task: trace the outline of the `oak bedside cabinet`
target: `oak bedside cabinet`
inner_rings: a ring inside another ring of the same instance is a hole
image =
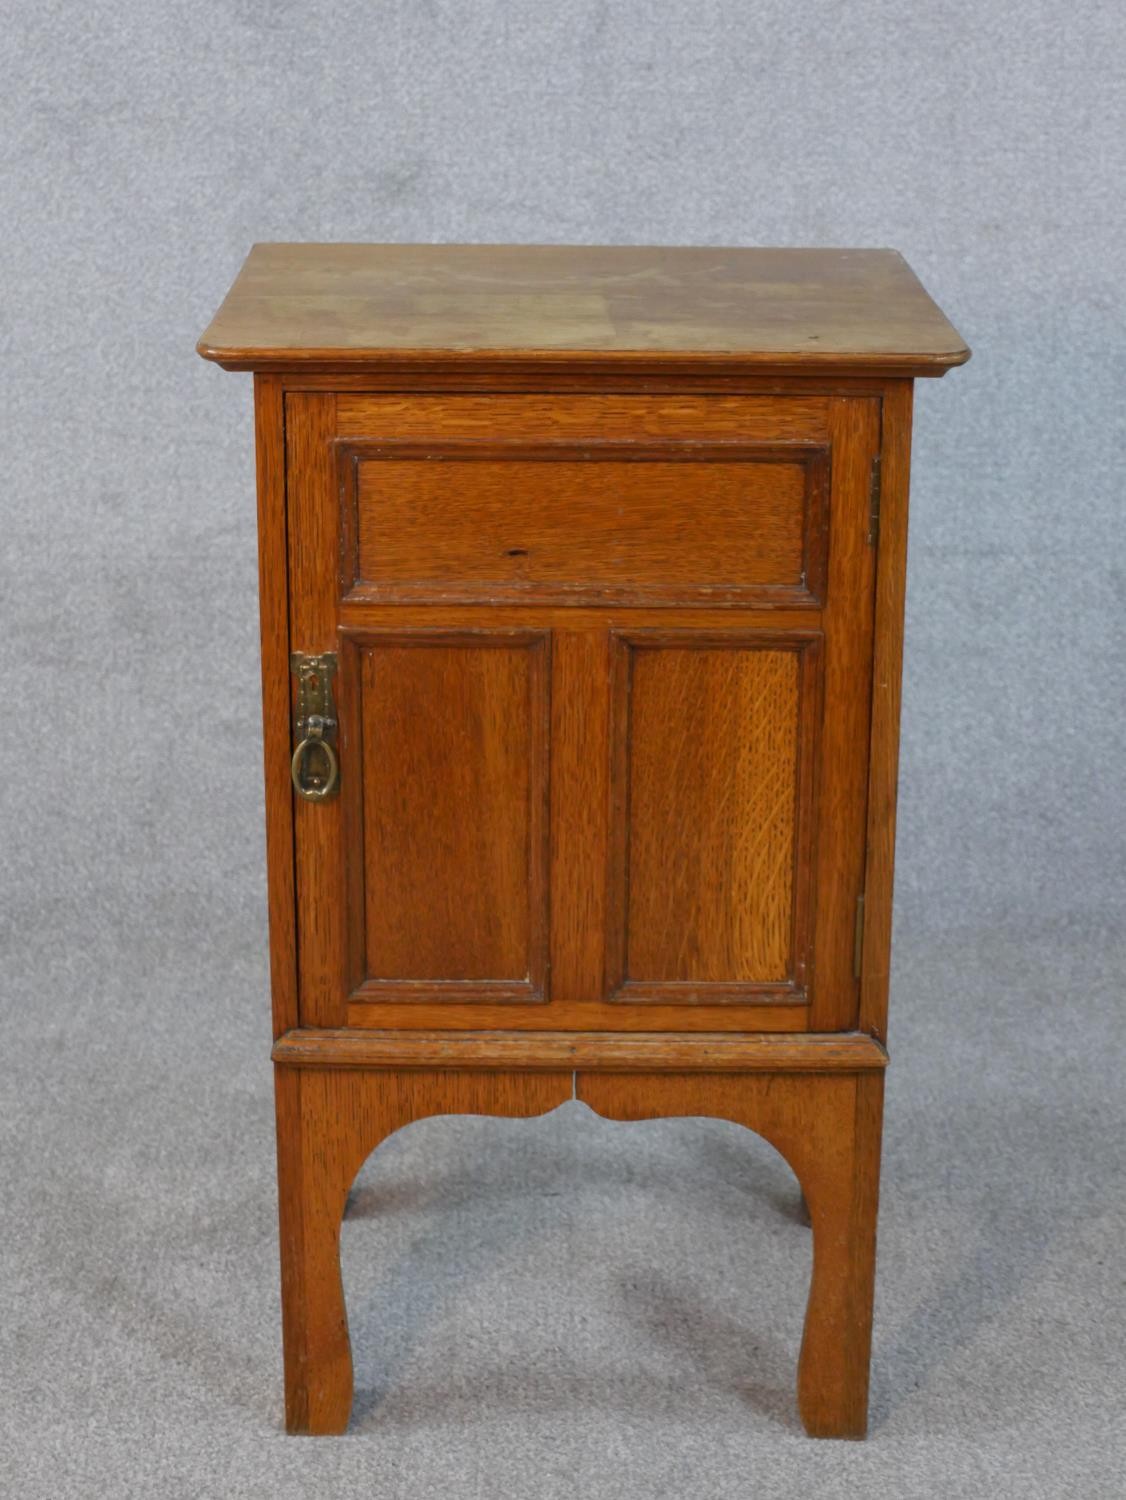
[[[964,362],[969,351],[894,251],[264,244],[255,247],[198,348],[203,357],[255,376],[266,792],[287,1427],[293,1432],[340,1433],[349,1421],[353,1375],[339,1263],[339,1231],[348,1188],[367,1154],[400,1125],[438,1113],[534,1116],[576,1096],[609,1120],[715,1115],[750,1127],[778,1149],[801,1182],[813,1229],[813,1272],[797,1379],[800,1414],[810,1435],[860,1437],[866,1428],[888,979],[912,382]]]

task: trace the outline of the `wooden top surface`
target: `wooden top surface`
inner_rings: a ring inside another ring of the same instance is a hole
[[[939,375],[970,357],[964,343],[897,252],[884,249],[739,249],[630,247],[307,244],[255,244],[222,305],[197,345],[200,355],[234,369],[340,369],[369,363],[546,364],[621,369],[679,368],[784,369],[793,374]]]

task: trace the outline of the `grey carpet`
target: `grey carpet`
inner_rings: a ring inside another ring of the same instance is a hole
[[[1122,508],[1126,355],[1126,8],[1112,0],[614,0],[84,0],[7,0],[0,40],[0,1494],[23,1500],[249,1496],[524,1497],[1091,1497],[1125,1495],[1123,911],[1126,907],[1126,561]],[[282,1436],[264,944],[250,383],[196,360],[192,347],[253,238],[890,245],[901,249],[975,349],[970,365],[917,391],[892,1043],[870,1442],[812,1445],[797,1430],[791,1392],[809,1251],[785,1169],[754,1137],[714,1124],[606,1125],[572,1106],[539,1123],[422,1122],[371,1160],[344,1237],[360,1391],[353,1434],[324,1444]]]

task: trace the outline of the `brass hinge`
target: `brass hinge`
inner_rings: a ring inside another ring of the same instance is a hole
[[[878,453],[872,460],[870,472],[869,499],[869,523],[867,540],[869,545],[877,546],[879,537],[881,494],[881,459]]]
[[[863,943],[864,937],[864,924],[865,896],[862,892],[857,899],[854,935],[854,961],[853,966],[855,979],[859,980],[862,976]]]

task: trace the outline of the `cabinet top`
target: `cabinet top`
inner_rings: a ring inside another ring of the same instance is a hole
[[[594,370],[777,370],[792,374],[939,375],[969,358],[969,350],[897,251],[885,249],[795,249],[266,243],[255,245],[198,346],[198,353],[231,369],[281,370],[352,369],[365,364],[564,366]]]

